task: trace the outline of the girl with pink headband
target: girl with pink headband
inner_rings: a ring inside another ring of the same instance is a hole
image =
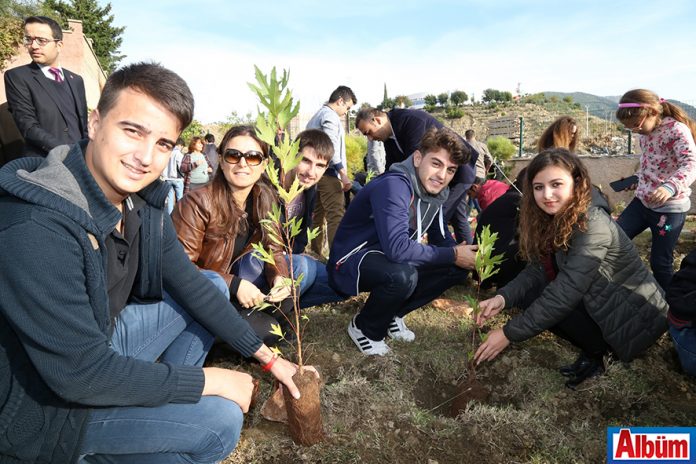
[[[615,116],[626,128],[640,135],[641,156],[635,197],[618,219],[619,224],[631,239],[649,227],[652,233],[650,264],[656,279],[666,292],[673,275],[673,251],[690,207],[691,184],[696,180],[696,123],[679,107],[659,97],[653,92],[643,89],[636,89],[625,93],[621,99]]]

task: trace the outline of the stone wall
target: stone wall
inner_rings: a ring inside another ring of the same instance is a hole
[[[607,156],[598,156],[582,155],[580,156],[588,170],[593,183],[600,186],[602,190],[609,198],[610,204],[613,208],[620,205],[627,206],[633,198],[633,192],[614,192],[609,185],[609,182],[628,176],[633,175],[639,166],[639,155]],[[515,178],[518,172],[529,164],[531,158],[515,158],[510,161],[512,165],[511,180]],[[689,213],[696,214],[696,193],[692,192],[691,201],[692,207]]]

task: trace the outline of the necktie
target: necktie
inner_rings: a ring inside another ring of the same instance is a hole
[[[50,67],[49,70],[49,72],[53,74],[55,77],[55,79],[54,80],[59,83],[63,82],[63,79],[61,73],[59,69],[55,67]]]

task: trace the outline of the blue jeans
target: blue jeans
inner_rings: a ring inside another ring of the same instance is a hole
[[[666,293],[673,275],[673,252],[686,218],[686,213],[664,213],[656,212],[644,206],[640,199],[634,198],[629,205],[622,213],[617,222],[631,240],[647,228],[652,232],[652,239],[650,261],[651,268],[656,280]]]
[[[172,186],[168,194],[167,201],[167,210],[170,215],[175,205],[175,202],[180,200],[183,196],[184,184],[184,179],[167,179],[166,182]]]
[[[673,341],[674,346],[678,354],[682,368],[687,375],[696,376],[696,327],[687,327],[680,329],[678,329],[670,324],[669,331]]]
[[[313,276],[313,280],[304,279],[300,286],[300,308],[302,309],[313,306],[341,301],[346,298],[333,291],[328,282],[328,274],[326,269],[326,265],[309,256],[303,254],[301,255],[293,255],[293,265],[294,275],[299,275],[299,271],[308,275]]]
[[[345,300],[345,298],[339,295],[329,286],[326,266],[312,257],[302,254],[293,254],[292,259],[293,275],[296,280],[301,273],[303,277],[299,287],[300,303],[301,308]],[[265,291],[269,290],[264,273],[264,263],[250,253],[241,258],[236,262],[234,271],[239,277],[254,283],[260,290]]]
[[[221,461],[233,451],[239,438],[243,422],[243,413],[235,402],[216,396],[205,396],[196,404],[167,404],[155,407],[117,407],[93,409],[86,429],[81,451],[83,455],[82,463],[211,463]],[[166,294],[164,300],[153,304],[133,304],[126,306],[117,319],[112,338],[112,348],[119,354],[150,362],[160,361],[172,364],[202,366],[214,337]],[[224,280],[215,272],[202,271],[223,292],[229,292]]]

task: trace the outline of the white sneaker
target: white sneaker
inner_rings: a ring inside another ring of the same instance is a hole
[[[355,325],[356,314],[351,320],[348,327],[348,333],[350,337],[363,354],[368,355],[377,355],[381,356],[385,355],[391,351],[390,349],[383,340],[377,341],[372,340],[365,336],[361,330]]]
[[[403,318],[396,316],[395,317],[390,324],[388,330],[388,335],[391,339],[407,342],[411,342],[415,340],[415,333],[406,326]]]

